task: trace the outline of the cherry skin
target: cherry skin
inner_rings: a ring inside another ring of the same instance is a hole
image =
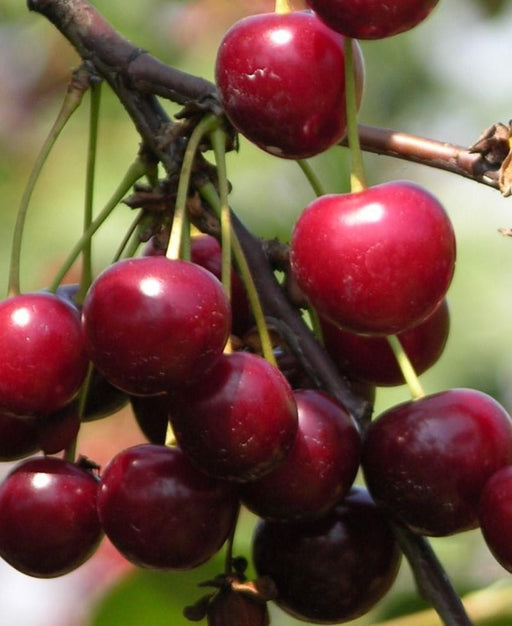
[[[482,489],[489,478],[498,470],[512,462],[512,419],[501,405],[485,393],[470,389],[452,389],[400,404],[386,411],[369,426],[363,448],[362,464],[367,485],[374,498],[405,524],[418,533],[431,536],[444,536],[478,527],[477,509]]]
[[[321,316],[349,331],[364,334],[397,334],[419,324],[439,306],[449,286],[454,272],[456,248],[454,232],[449,218],[442,206],[430,193],[417,185],[406,181],[395,181],[368,188],[360,192],[318,197],[306,208],[295,225],[290,246],[291,268],[299,286]]]
[[[354,488],[346,498],[327,515],[317,520],[294,524],[260,521],[256,528],[253,539],[253,561],[258,574],[272,578],[277,588],[277,604],[284,610],[300,620],[316,623],[338,623],[352,620],[369,611],[387,592],[395,580],[401,560],[399,548],[382,512],[363,489]]]
[[[80,320],[76,310],[56,295],[45,293],[34,293],[10,297],[0,303],[0,403],[0,410],[23,416],[49,414],[67,405],[76,395],[85,377],[87,369],[87,360],[81,335]]]
[[[165,445],[167,430],[169,422],[169,398],[167,394],[160,394],[153,396],[130,396],[130,403],[136,422],[143,434],[150,443]]]
[[[292,390],[283,374],[263,358],[250,353],[235,352],[223,356],[206,376],[184,391],[180,397],[175,397],[170,405],[170,420],[178,443],[197,466],[213,476],[224,479],[242,482],[259,478],[281,463],[290,451],[297,433],[297,409]]]
[[[240,495],[242,502],[258,516],[266,519],[286,521],[318,517],[324,514],[347,494],[357,474],[360,457],[360,437],[357,428],[345,408],[325,392],[314,390],[296,390],[294,395],[298,411],[298,431],[293,447],[284,461],[274,470],[259,480],[241,485]]]
[[[496,560],[508,571],[512,573],[512,466],[508,465],[496,472],[488,481],[483,489],[479,505],[479,518],[481,530],[486,543]]]
[[[240,133],[264,150],[276,156],[297,159],[306,158],[322,152],[339,141],[346,133],[344,38],[326,26],[310,11],[296,11],[287,14],[269,13],[250,16],[235,23],[225,35],[218,50],[215,72],[219,98],[231,122]],[[357,93],[360,99],[363,86],[363,58],[358,44],[354,42]]]
[[[380,0],[306,0],[307,5],[332,29],[348,37],[359,39],[380,39],[401,33],[411,29],[423,21],[430,14],[437,4],[439,0],[388,0],[384,3]]]
[[[116,262],[96,278],[87,295],[83,305],[83,328],[86,347],[93,363],[109,382],[129,394],[148,395],[164,392],[175,385],[183,384],[210,368],[220,356],[230,332],[231,314],[229,302],[220,282],[208,271],[192,263],[180,260],[170,260],[165,257],[143,257]]]
[[[24,461],[15,468],[0,485],[0,505],[2,512],[0,519],[0,556],[19,571],[31,576],[46,578],[59,576],[74,570],[83,563],[94,553],[103,535],[96,509],[98,479],[86,469],[58,458],[50,457],[39,457]]]
[[[392,350],[386,338],[358,335],[344,330],[326,320],[320,319],[322,334],[326,350],[342,372],[361,381],[380,386],[388,386],[403,385],[405,381]],[[450,322],[448,305],[445,298],[437,309],[425,320],[416,326],[397,335],[418,376],[435,364],[442,354],[448,338]]]
[[[150,444],[141,444],[122,450],[106,467],[101,478],[98,499],[98,511],[105,532],[116,548],[129,560],[139,566],[156,569],[185,570],[198,566],[214,555],[224,543],[234,522],[238,506],[236,494],[230,485],[213,479],[195,468],[180,449]]]
[[[0,411],[0,461],[12,461],[26,457],[36,452],[39,448],[39,437],[37,425],[37,418],[33,417],[21,417]]]

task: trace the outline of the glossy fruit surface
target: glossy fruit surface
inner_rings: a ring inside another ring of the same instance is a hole
[[[35,293],[10,297],[0,303],[0,409],[18,415],[48,414],[61,408],[70,402],[77,393],[85,377],[87,366],[87,360],[82,341],[79,318],[76,310],[57,296],[46,293]]]
[[[179,260],[172,261],[164,257],[144,257],[121,261],[109,267],[95,280],[88,293],[83,306],[83,327],[86,346],[92,362],[110,383],[131,394],[149,395],[165,391],[174,385],[183,384],[204,372],[219,358],[229,335],[231,318],[230,306],[221,284],[210,272],[192,263]]]
[[[259,575],[271,577],[277,588],[277,605],[298,619],[314,623],[339,623],[352,620],[370,610],[388,591],[395,579],[401,559],[397,544],[382,512],[375,505],[364,489],[353,489],[344,501],[326,516],[312,522],[292,524],[262,521],[257,525],[253,539],[253,562]]]
[[[226,539],[234,521],[237,508],[237,497],[231,486],[209,477],[192,466],[180,449],[149,444],[141,444],[121,451],[106,467],[101,479],[98,497],[98,510],[103,527],[110,540],[123,555],[138,566],[159,569],[183,570],[192,568],[206,561],[218,551]]]
[[[220,101],[233,125],[247,138],[269,153],[286,158],[305,158],[322,152],[339,141],[346,132],[344,46],[344,38],[327,27],[312,12],[297,11],[285,14],[269,13],[250,16],[235,23],[226,34],[218,50],[215,73]],[[354,43],[357,91],[360,98],[363,86],[363,61],[359,46]]]
[[[321,316],[349,331],[364,334],[395,334],[406,330],[420,323],[440,305],[450,284],[454,272],[456,248],[453,229],[449,218],[442,206],[430,193],[417,185],[406,181],[395,181],[368,188],[360,192],[336,195],[325,195],[316,199],[303,211],[294,228],[290,248],[291,268],[300,287]]]
[[[346,36],[358,39],[377,39],[391,36],[409,30],[417,25],[425,19],[437,5],[438,0],[392,0],[384,2],[380,0],[306,0],[306,2],[329,27]]]
[[[47,578],[62,575],[75,569],[91,556],[102,538],[102,532],[96,509],[98,481],[88,470],[58,458],[42,457],[27,460],[18,465],[0,485],[0,556],[18,570],[31,576]]]
[[[274,470],[259,480],[241,486],[241,499],[246,506],[261,518],[286,521],[318,517],[324,514],[345,496],[351,487],[359,468],[360,452],[360,438],[357,428],[346,410],[328,394],[315,390],[299,390],[294,392],[298,413],[298,431],[293,447],[284,461]]]
[[[171,422],[179,445],[196,464],[211,475],[224,479],[238,481],[254,480],[261,477],[282,462],[291,449],[297,433],[297,409],[291,388],[281,372],[261,357],[249,353],[235,352],[223,356],[206,376],[184,392],[183,396],[172,403],[170,408]]]
[[[346,331],[326,320],[320,319],[322,334],[326,350],[342,372],[359,380],[379,386],[390,386],[401,385],[405,383],[395,356],[386,338],[360,335]],[[450,321],[448,305],[445,298],[437,309],[425,320],[417,326],[399,334],[398,337],[418,376],[435,364],[442,354],[449,334]]]
[[[363,449],[363,468],[367,484],[374,498],[388,508],[390,512],[415,531],[425,535],[442,536],[474,528],[478,525],[477,512],[481,492],[486,482],[496,471],[512,462],[512,420],[502,406],[485,393],[470,389],[452,389],[401,404],[386,411],[370,425]]]
[[[36,418],[32,417],[21,418],[12,414],[0,412],[0,461],[10,461],[20,459],[29,455],[35,452],[39,449],[39,439]]]
[[[509,465],[496,472],[486,484],[482,492],[479,507],[479,518],[481,530],[488,547],[498,562],[508,571],[512,573],[512,466]]]

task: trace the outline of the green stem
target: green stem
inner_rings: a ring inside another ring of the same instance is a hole
[[[84,80],[83,75],[85,71],[82,66],[74,75],[69,86],[57,117],[39,153],[30,175],[19,205],[13,236],[10,263],[8,289],[8,296],[20,294],[20,272],[22,239],[29,205],[32,194],[43,167],[62,130],[81,103],[85,91],[89,84],[88,77]]]
[[[241,509],[241,506],[239,502],[238,507],[231,529],[228,537],[226,542],[225,565],[224,572],[226,576],[230,576],[233,572],[233,552],[234,540],[239,518]]]
[[[166,256],[171,259],[176,259],[180,257],[180,253],[181,245],[186,218],[186,208],[190,179],[195,156],[201,140],[205,134],[213,131],[219,123],[218,119],[215,115],[211,114],[203,117],[191,133],[183,159],[178,186],[172,227],[168,246]]]
[[[345,60],[345,77],[346,99],[347,132],[348,144],[350,150],[351,160],[351,167],[350,184],[351,192],[357,192],[366,188],[366,184],[362,152],[360,144],[357,120],[358,105],[357,100],[355,74],[353,50],[354,42],[351,38],[346,37],[344,42]]]
[[[78,257],[87,243],[135,183],[138,180],[146,173],[146,164],[139,156],[131,165],[118,187],[106,205],[89,227],[82,235],[69,254],[68,257],[55,277],[49,289],[50,292],[55,292],[62,281],[64,277]]]
[[[138,230],[138,228],[144,218],[144,210],[141,209],[131,224],[124,236],[113,258],[112,262],[115,263],[124,255],[125,258],[130,258],[134,256],[140,244],[140,240]]]
[[[409,389],[412,399],[418,399],[424,397],[425,393],[417,375],[399,339],[396,335],[389,335],[387,338],[389,344],[394,354],[406,383]]]
[[[91,88],[91,101],[89,131],[89,139],[87,161],[85,193],[84,206],[84,221],[83,230],[85,233],[92,223],[93,215],[93,204],[97,149],[99,115],[101,96],[101,83],[92,83]],[[82,302],[89,287],[92,281],[93,272],[92,267],[92,239],[89,239],[84,245],[82,252],[82,265],[80,287],[76,297],[78,302]]]
[[[309,163],[305,160],[301,159],[296,161],[300,167],[305,175],[317,197],[325,195],[325,192],[321,183],[319,179]]]
[[[231,237],[233,255],[237,264],[241,278],[244,284],[260,338],[262,347],[263,357],[273,365],[277,367],[277,363],[274,356],[272,344],[269,332],[267,327],[263,310],[257,290],[248,264],[238,238],[233,229]],[[201,196],[212,208],[219,216],[221,207],[221,203],[216,190],[213,184],[210,181],[198,189]]]

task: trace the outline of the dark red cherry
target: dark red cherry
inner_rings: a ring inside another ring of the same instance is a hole
[[[488,481],[483,489],[479,505],[479,520],[482,533],[487,545],[498,562],[508,571],[512,573],[512,466],[508,465],[495,473]]]
[[[0,303],[0,410],[22,415],[49,414],[67,405],[76,395],[85,377],[87,366],[87,360],[81,335],[79,315],[75,309],[57,296],[47,293],[34,293],[10,297]]]
[[[34,417],[21,417],[6,413],[0,411],[0,461],[12,461],[26,457],[36,452],[39,448],[39,439],[37,425],[37,419]]]
[[[130,396],[130,404],[136,421],[140,429],[149,442],[162,445],[166,443],[166,435],[169,423],[169,405],[170,401],[167,394],[160,394],[153,396]]]
[[[187,383],[210,368],[220,356],[229,335],[231,318],[230,305],[220,282],[209,272],[193,263],[156,256],[123,260],[107,268],[92,284],[83,305],[83,327],[86,346],[92,362],[109,382],[130,394],[150,395],[166,391],[170,387]]]
[[[420,23],[430,14],[437,4],[439,0],[388,0],[384,2],[380,0],[306,0],[307,5],[332,29],[348,37],[359,39],[377,39],[391,36],[411,29]]]
[[[294,392],[298,413],[298,431],[293,447],[284,461],[274,470],[259,480],[242,485],[240,491],[242,502],[260,517],[284,521],[317,517],[323,515],[347,494],[357,474],[360,457],[360,438],[358,430],[348,412],[335,400],[324,392],[316,390],[299,390]]]
[[[450,284],[454,272],[456,248],[454,233],[449,217],[439,202],[427,191],[412,183],[399,181],[381,184],[355,193],[326,195],[315,199],[302,213],[294,228],[290,249],[291,268],[300,287],[321,316],[349,331],[364,334],[396,334],[418,325],[440,305]]]
[[[235,352],[223,356],[206,376],[198,381],[170,404],[170,418],[178,443],[195,464],[211,475],[224,479],[238,481],[254,480],[269,472],[282,462],[291,449],[297,433],[297,409],[291,388],[283,374],[275,367],[261,357],[250,353]]]
[[[283,14],[269,13],[250,16],[234,24],[224,37],[217,54],[215,76],[220,100],[231,122],[244,136],[264,150],[276,156],[296,159],[309,157],[322,152],[339,141],[346,132],[344,38],[326,26],[312,13],[305,10]],[[359,46],[354,42],[357,94],[360,99],[363,86],[363,60]]]
[[[386,411],[370,425],[363,448],[363,466],[366,482],[374,498],[413,530],[424,535],[443,536],[474,528],[478,525],[477,510],[481,492],[486,482],[496,471],[512,462],[512,420],[502,406],[487,394],[471,389],[452,389],[400,404]]]
[[[325,348],[341,371],[359,380],[379,386],[390,386],[401,385],[405,382],[395,356],[386,338],[360,335],[346,331],[326,320],[320,320]],[[417,374],[422,374],[435,364],[442,354],[448,338],[450,322],[448,305],[445,298],[437,309],[425,320],[413,328],[398,334],[399,339]]]
[[[230,485],[216,480],[197,470],[180,449],[148,444],[141,444],[121,451],[106,467],[101,478],[98,500],[98,510],[104,530],[116,548],[130,561],[141,567],[160,569],[185,570],[199,565],[214,555],[221,547],[230,532],[238,508],[236,494]]]
[[[94,421],[105,418],[118,412],[127,405],[129,400],[128,395],[110,383],[97,369],[93,368],[88,387],[87,392],[82,420],[84,422]]]
[[[253,561],[258,574],[272,578],[277,588],[277,605],[298,619],[313,623],[331,624],[352,620],[368,612],[387,592],[395,580],[401,560],[401,553],[383,514],[364,490],[355,487],[347,497],[328,514],[317,520],[294,524],[260,521],[256,528],[253,539]]]
[[[47,416],[37,418],[36,422],[40,449],[46,454],[57,454],[72,445],[78,435],[81,422],[78,410],[78,403],[72,402],[71,404]]]
[[[0,485],[0,556],[16,569],[31,576],[46,578],[59,576],[74,570],[88,559],[96,549],[103,535],[96,510],[98,480],[86,469],[56,457],[40,457],[24,461],[15,468]]]

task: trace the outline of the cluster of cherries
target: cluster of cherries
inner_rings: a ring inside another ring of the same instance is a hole
[[[203,234],[192,240],[190,260],[169,259],[153,239],[141,256],[116,262],[96,277],[82,304],[76,304],[76,287],[12,296],[0,303],[0,459],[13,460],[44,452],[17,465],[0,485],[0,556],[24,573],[41,577],[59,576],[79,566],[95,551],[104,533],[127,559],[143,568],[187,570],[208,561],[233,533],[240,502],[260,518],[253,539],[253,562],[259,575],[273,580],[276,603],[299,619],[323,624],[351,620],[368,611],[391,588],[402,558],[388,519],[428,536],[444,536],[480,526],[496,558],[512,572],[512,419],[490,396],[472,389],[454,389],[419,397],[390,409],[373,421],[364,434],[343,405],[322,390],[295,385],[295,377],[248,349],[226,350],[230,335],[250,334],[253,321],[244,285],[233,271],[230,301],[219,280],[221,251],[217,240]],[[320,320],[324,346],[343,374],[373,386],[402,384],[405,380],[386,337],[396,335],[418,374],[429,368],[441,356],[450,326],[446,295],[455,269],[456,241],[448,215],[434,196],[416,184],[398,180],[346,194],[321,196],[306,207],[295,225],[290,245],[290,272]],[[242,134],[271,154],[298,159],[318,154],[341,140],[346,131],[344,38],[375,38],[393,35],[415,26],[429,14],[438,0],[393,1],[309,0],[312,11],[277,12],[249,17],[232,26],[218,52],[216,72],[219,97],[232,123]],[[100,474],[92,462],[51,456],[71,448],[81,422],[112,415],[128,402],[148,442],[120,451]],[[354,40],[356,90],[361,95],[364,71],[361,51]],[[361,465],[369,491],[353,484]],[[267,611],[263,602],[256,607],[260,617]]]

